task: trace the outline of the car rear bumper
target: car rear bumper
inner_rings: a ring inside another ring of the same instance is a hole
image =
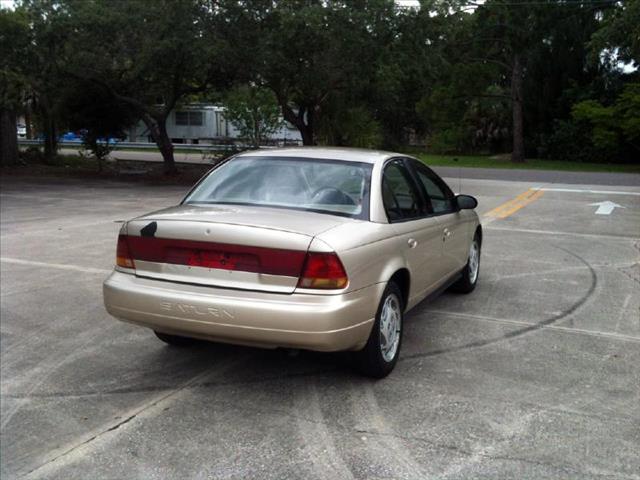
[[[103,290],[105,307],[110,314],[121,320],[171,334],[187,336],[215,341],[272,348],[277,347],[298,348],[323,351],[358,350],[364,346],[368,338],[385,284],[377,284],[356,291],[338,295],[284,294],[247,291],[189,285],[138,277],[131,274],[114,271],[104,283]]]

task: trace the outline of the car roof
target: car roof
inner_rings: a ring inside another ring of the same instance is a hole
[[[289,147],[285,148],[272,148],[246,151],[239,154],[238,157],[248,156],[255,157],[287,157],[306,158],[327,159],[343,161],[360,162],[374,164],[392,157],[407,156],[400,154],[391,152],[374,150],[351,148],[335,147]]]

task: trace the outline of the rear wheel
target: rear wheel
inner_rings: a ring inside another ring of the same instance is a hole
[[[402,294],[399,288],[394,282],[389,282],[383,294],[377,312],[375,321],[369,338],[365,347],[356,354],[357,365],[362,373],[373,378],[384,378],[393,370],[399,356],[402,337],[404,306],[402,300]]]
[[[466,265],[462,272],[462,278],[452,286],[452,289],[457,292],[464,293],[470,293],[475,289],[479,275],[480,261],[481,247],[479,235],[476,233],[470,247],[468,260]]]
[[[164,333],[153,330],[158,339],[172,346],[182,347],[186,347],[192,345],[198,341],[192,338],[174,335]]]

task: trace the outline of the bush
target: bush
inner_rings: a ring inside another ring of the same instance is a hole
[[[355,107],[344,110],[339,110],[333,115],[327,115],[320,117],[318,136],[320,143],[331,145],[338,145],[362,148],[379,148],[383,142],[383,137],[381,125],[370,113],[365,107]]]
[[[45,163],[44,155],[41,149],[37,146],[30,146],[25,149],[19,152],[19,158],[21,162],[28,164]]]
[[[376,148],[380,146],[383,138],[380,124],[375,120],[365,108],[358,107],[347,110],[343,119],[343,134],[345,142],[348,146],[363,148]]]
[[[447,129],[441,130],[434,133],[429,137],[428,145],[431,152],[441,154],[452,154],[469,153],[473,152],[472,139],[472,134],[467,127],[453,127]]]
[[[234,89],[227,94],[224,101],[225,109],[225,118],[229,121],[239,130],[241,137],[246,138],[250,144],[257,148],[268,140],[269,136],[277,132],[284,124],[276,97],[271,90],[250,85],[244,85]]]
[[[555,120],[553,126],[552,133],[541,135],[537,155],[542,158],[580,162],[605,162],[610,161],[615,158],[616,150],[598,147],[592,142],[591,128],[583,122],[572,120]]]

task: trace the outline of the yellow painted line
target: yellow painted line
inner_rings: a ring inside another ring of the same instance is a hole
[[[524,200],[527,196],[531,194],[531,190],[527,190],[516,197],[500,205],[489,212],[484,216],[491,217],[497,217],[505,211],[509,209],[514,205],[518,205],[520,201]]]
[[[509,216],[523,208],[528,205],[532,203],[543,195],[545,193],[542,191],[536,191],[532,195],[521,201],[516,205],[514,205],[499,215],[498,218],[505,218]]]
[[[485,214],[484,217],[488,219],[502,219],[511,215],[540,198],[544,194],[544,190],[537,189],[529,189],[516,197],[504,203]]]

